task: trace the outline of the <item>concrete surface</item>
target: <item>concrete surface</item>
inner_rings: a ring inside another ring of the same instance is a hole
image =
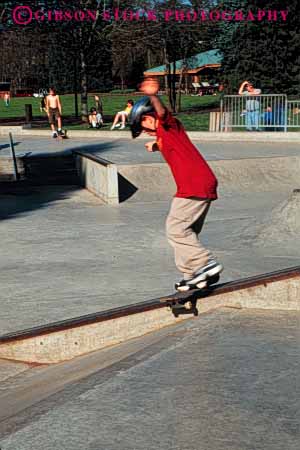
[[[74,186],[33,188],[18,195],[1,195],[0,216],[0,237],[2,244],[0,259],[1,304],[0,335],[34,326],[150,299],[169,294],[179,276],[173,262],[173,253],[165,238],[164,224],[172,196],[170,192],[150,192],[140,198],[136,196],[117,206],[103,206],[95,196]],[[260,229],[268,220],[274,208],[289,197],[295,187],[295,179],[290,180],[288,173],[270,180],[272,188],[268,190],[268,179],[264,180],[266,192],[254,186],[232,189],[239,175],[238,168],[232,172],[230,187],[220,185],[220,199],[213,204],[201,237],[204,245],[208,246],[224,265],[223,281],[272,271],[300,264],[299,236],[290,236],[283,241],[267,241],[265,246],[255,244]],[[204,155],[211,160],[226,159],[229,167],[232,159],[255,157],[270,157],[270,166],[274,156],[299,155],[299,146],[288,144],[220,144],[206,143],[200,145]],[[109,141],[98,143],[92,140],[84,146],[89,152],[94,150],[99,155],[120,164],[161,162],[160,154],[149,154],[144,150],[142,141]],[[59,152],[73,148],[83,148],[83,141],[62,141],[23,139],[16,147],[19,153]],[[0,151],[8,152],[7,146]],[[157,180],[158,185],[165,180]],[[8,144],[1,142],[2,147]]]
[[[106,161],[99,158],[96,161],[94,155],[90,156],[87,154],[81,154],[75,153],[76,157],[76,166],[80,181],[80,185],[94,194],[108,204],[115,205],[119,203],[118,175],[117,166],[112,163],[107,163]]]
[[[0,359],[0,382],[2,383],[7,380],[16,376],[26,371],[27,371],[30,366],[29,364],[25,364],[20,362],[9,361],[4,359]],[[0,390],[1,392],[1,388],[0,386]]]
[[[201,315],[219,308],[253,308],[300,311],[300,282],[299,269],[296,276],[285,276],[281,279],[269,277],[254,285],[253,280],[247,288],[247,282],[228,290],[228,284],[224,288],[224,293],[221,287],[208,297],[198,296],[196,308],[189,311],[185,308],[176,309],[176,314],[170,310],[166,303],[162,304],[158,300],[154,301],[155,307],[151,307],[148,302],[141,302],[139,311],[128,312],[129,304],[126,308],[127,313],[123,312],[122,315],[113,316],[112,310],[105,312],[111,317],[106,316],[103,320],[96,319],[77,326],[69,324],[62,329],[42,330],[30,336],[19,336],[11,341],[0,343],[0,357],[16,361],[39,364],[52,364],[66,361],[85,354],[119,344],[148,334],[179,322],[193,318],[195,310]]]
[[[164,224],[169,206],[169,200],[153,201],[143,203],[125,202],[116,207],[97,205],[92,194],[80,190],[63,187],[59,190],[44,189],[26,196],[1,196],[2,220],[0,224],[0,237],[3,244],[0,257],[1,307],[0,326],[1,334],[51,322],[163,296],[172,292],[174,283],[179,276],[173,262],[173,253],[165,238]],[[266,220],[273,207],[286,198],[286,192],[255,193],[227,194],[211,208],[201,239],[225,265],[222,281],[268,272],[299,264],[299,246],[294,239],[289,243],[257,247],[253,245],[261,223]]]
[[[69,363],[69,375],[63,365],[50,369],[57,373],[51,378],[46,369],[38,369],[39,375],[30,385],[28,376],[24,379],[27,395],[23,397],[23,411],[21,389],[22,378],[6,384],[8,391],[19,393],[17,407],[20,414],[5,417],[3,411],[0,426],[1,450],[49,450],[54,448],[68,450],[275,450],[298,450],[300,435],[300,398],[299,394],[300,348],[300,314],[293,312],[249,310],[219,310],[219,311],[168,329],[168,334],[160,332],[156,341],[152,335],[144,338],[141,346],[131,353],[123,346],[123,356],[109,358],[110,351],[106,351],[104,357],[99,353],[84,358],[81,362],[87,372],[85,378],[81,367],[82,379],[76,380],[75,362]],[[92,359],[90,372],[88,376],[89,357]],[[59,371],[62,375],[60,385],[58,379]],[[5,406],[8,397],[2,397]],[[104,365],[102,359],[112,363]],[[31,394],[32,405],[28,406]],[[96,356],[99,362],[97,371]]]
[[[231,132],[210,132],[206,131],[202,132],[196,131],[189,131],[188,134],[191,139],[204,141],[237,142],[250,142],[300,142],[300,132],[298,131],[291,130],[288,132],[270,132],[266,131],[260,132],[241,132],[237,131]],[[99,130],[92,130],[88,129],[84,130],[68,130],[68,136],[72,138],[86,138],[88,139],[98,137],[106,139],[115,139],[119,137],[128,139],[131,138],[131,134],[128,128],[122,131],[118,130],[110,131],[107,126],[103,129]],[[0,126],[0,136],[7,136],[10,131],[17,136],[36,137],[40,137],[49,136],[49,131],[42,129],[25,129],[21,126]]]
[[[144,145],[146,141],[151,140],[149,136],[145,138],[140,137],[136,139],[116,138],[104,138],[100,134],[98,138],[80,138],[58,141],[49,137],[30,137],[18,136],[14,137],[16,155],[22,155],[69,152],[73,149],[77,149],[94,153],[117,164],[134,164],[143,163],[164,162],[159,152],[153,153],[148,153],[145,149]],[[248,142],[205,142],[198,141],[194,143],[208,160],[249,158],[283,156],[299,156],[300,150],[299,143],[295,142],[266,142],[262,143]],[[11,156],[8,138],[0,137],[0,156]]]

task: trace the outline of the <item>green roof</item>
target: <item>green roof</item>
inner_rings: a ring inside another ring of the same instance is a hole
[[[205,66],[210,65],[221,64],[222,60],[222,55],[218,49],[213,49],[215,50],[210,50],[205,52],[199,53],[193,56],[189,57],[186,61],[188,69],[193,70]],[[160,72],[164,73],[166,70],[166,65],[162,65],[157,67],[149,69],[143,73],[148,74]],[[176,63],[176,70],[181,70],[184,60],[177,60]]]

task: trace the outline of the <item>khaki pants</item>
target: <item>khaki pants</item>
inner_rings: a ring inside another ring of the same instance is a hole
[[[172,202],[169,214],[166,223],[166,230],[168,241],[174,249],[175,255],[175,263],[179,271],[183,273],[184,279],[190,279],[198,269],[207,264],[209,258],[212,254],[201,245],[198,237],[204,224],[205,218],[210,206],[210,201],[197,199],[185,198],[179,198],[175,197]]]

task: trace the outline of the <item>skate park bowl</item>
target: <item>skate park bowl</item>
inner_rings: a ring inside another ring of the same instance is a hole
[[[188,313],[175,318],[160,298],[74,318],[0,336],[0,358],[43,364],[49,364],[67,360],[138,337],[191,317]],[[116,164],[96,155],[81,151],[73,150],[73,155],[67,155],[61,162],[58,156],[51,156],[60,169],[64,163],[63,178],[69,172],[70,182],[74,182],[74,166],[69,165],[70,161],[75,162],[81,185],[107,204],[115,206],[122,202],[149,202],[170,199],[175,191],[175,185],[170,171],[166,163]],[[294,234],[300,221],[298,204],[299,196],[296,188],[299,182],[300,156],[278,156],[234,159],[212,160],[208,162],[216,174],[220,185],[220,197],[241,192],[248,195],[268,193],[273,196],[278,192],[286,194],[286,201],[281,203],[286,217],[292,225]],[[199,314],[204,313],[219,307],[277,309],[299,310],[299,267],[296,268],[239,280],[218,286],[198,301]],[[261,245],[271,234],[268,226],[272,227],[272,233],[276,236],[276,228],[281,206],[279,212],[275,209],[266,225],[261,231]],[[44,156],[34,162],[48,166],[50,158]],[[247,200],[246,195],[241,199],[244,204]],[[57,184],[57,172],[54,180]],[[148,294],[145,298],[151,298]]]
[[[171,297],[164,297],[124,307],[120,307],[98,313],[87,315],[1,336],[0,341],[0,358],[27,363],[50,364],[66,361],[82,355],[116,345],[150,333],[160,329],[194,317],[189,314],[174,315],[167,306],[167,300]],[[300,311],[300,266],[267,274],[256,276],[222,284],[212,287],[202,295],[197,295],[197,310],[200,315],[221,308],[237,308]]]

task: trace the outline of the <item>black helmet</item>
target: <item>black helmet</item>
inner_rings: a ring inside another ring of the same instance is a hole
[[[147,96],[145,96],[141,98],[136,102],[131,110],[129,117],[129,123],[131,130],[133,139],[139,136],[142,131],[141,122],[142,116],[148,114],[154,113],[155,111],[153,107],[150,98]]]

